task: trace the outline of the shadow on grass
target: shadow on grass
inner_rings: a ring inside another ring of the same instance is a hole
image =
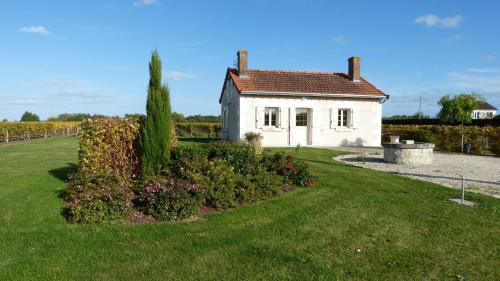
[[[78,166],[74,163],[66,163],[66,166],[54,169],[48,171],[52,176],[64,182],[68,179],[68,175],[74,173],[76,173],[78,170]]]
[[[78,170],[78,166],[74,163],[66,163],[66,166],[54,169],[48,171],[52,176],[59,180],[63,182],[65,182],[68,180],[68,176],[77,172]],[[67,222],[69,219],[69,209],[67,206],[63,206],[60,211],[60,213],[65,219]],[[57,197],[66,200],[67,194],[66,190],[67,189],[63,188],[55,191],[57,195]]]

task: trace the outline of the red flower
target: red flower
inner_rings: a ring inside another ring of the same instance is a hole
[[[290,170],[292,167],[292,163],[290,162],[289,161],[287,166]]]
[[[312,180],[308,180],[308,187],[311,188],[313,184]]]

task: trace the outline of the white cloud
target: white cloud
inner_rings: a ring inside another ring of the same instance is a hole
[[[88,91],[82,91],[78,90],[70,91],[72,90],[68,91],[61,91],[57,93],[57,97],[58,96],[62,98],[79,98],[92,101],[99,102],[106,102],[110,101],[114,99],[114,97],[110,95],[98,92]]]
[[[43,35],[47,35],[45,36],[52,34],[43,26],[24,26],[19,29],[19,32],[34,33],[40,34]]]
[[[52,86],[61,87],[66,87],[75,86],[79,84],[79,82],[78,81],[66,80],[52,80],[47,83],[47,84]]]
[[[40,98],[37,96],[29,96],[25,97],[19,96],[5,96],[1,97],[0,95],[0,104],[15,105],[25,105],[23,106],[31,105],[35,105],[40,103]]]
[[[137,1],[133,3],[133,6],[137,7],[153,5],[158,4],[160,4],[161,3],[157,0],[139,0],[141,1]]]
[[[343,43],[345,42],[345,38],[341,35],[336,35],[338,36],[333,36],[335,37],[331,38],[331,42],[337,44]]]
[[[443,42],[448,43],[454,43],[462,40],[463,39],[463,35],[459,33],[449,37],[443,39]]]
[[[114,96],[106,93],[101,89],[97,88],[93,88],[85,86],[82,82],[73,80],[66,80],[62,79],[58,80],[52,80],[47,83],[55,88],[54,94],[59,98],[70,98],[83,100],[93,102],[108,102],[114,100],[115,98]]]
[[[178,71],[174,70],[172,71],[167,71],[166,74],[167,79],[170,80],[175,81],[187,79],[194,79],[198,78],[198,75],[197,75],[191,71]]]
[[[446,17],[440,18],[439,16],[432,14],[427,14],[419,17],[415,19],[414,23],[425,25],[429,27],[453,28],[456,28],[460,26],[462,21],[463,21],[463,17],[461,15],[457,15],[450,17]]]
[[[463,71],[458,71],[452,72],[447,75],[448,80],[450,85],[462,91],[476,91],[486,93],[491,93],[498,94],[500,91],[500,69],[488,68],[483,69],[477,68],[474,68]]]
[[[465,71],[475,73],[484,73],[482,74],[491,73],[500,73],[500,69],[498,68],[469,68]]]
[[[485,56],[481,59],[484,61],[493,61],[497,59],[497,56],[492,54],[490,54]]]

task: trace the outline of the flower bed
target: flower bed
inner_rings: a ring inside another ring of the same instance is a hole
[[[141,214],[159,221],[168,220],[181,220],[200,214],[200,210],[215,209],[223,210],[277,196],[284,192],[290,191],[292,186],[311,187],[317,179],[310,172],[304,162],[290,155],[281,153],[256,155],[254,146],[246,142],[215,142],[215,143],[179,146],[172,150],[170,166],[161,175],[150,178],[137,178],[135,171],[121,172],[112,172],[118,169],[81,169],[86,167],[83,163],[92,162],[91,153],[79,154],[85,161],[80,161],[80,172],[71,179],[66,190],[66,210],[68,221],[76,223],[93,223],[126,222],[131,214]],[[99,145],[100,150],[107,146]],[[128,148],[137,149],[136,145]],[[119,162],[120,168],[125,163]],[[138,169],[135,164],[132,169]]]

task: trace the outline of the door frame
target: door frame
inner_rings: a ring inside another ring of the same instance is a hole
[[[298,111],[303,112],[305,111],[307,113],[307,117],[306,136],[306,145],[308,146],[312,144],[312,121],[311,117],[312,115],[312,110],[311,108],[301,107],[290,107],[289,113],[288,115],[289,119],[288,134],[288,146],[292,146],[292,140],[293,142],[294,147],[295,146],[297,142],[295,140],[293,136],[294,136],[294,132],[293,131],[297,129],[296,122],[296,116]]]

